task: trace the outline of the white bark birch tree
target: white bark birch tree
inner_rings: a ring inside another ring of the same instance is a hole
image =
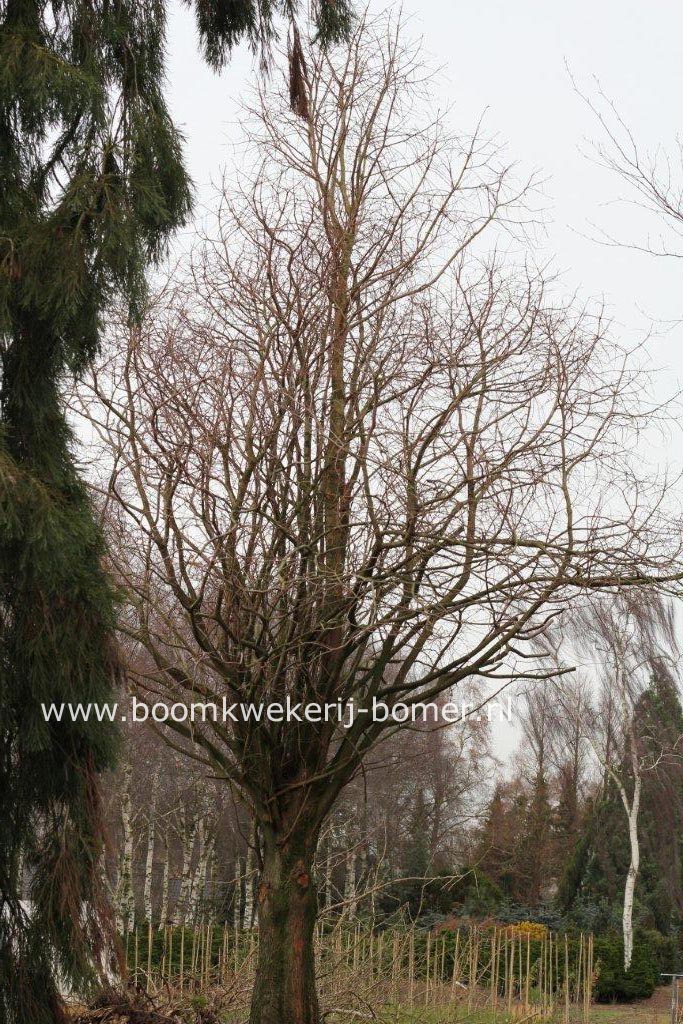
[[[243,929],[248,930],[253,929],[255,922],[254,914],[255,914],[254,892],[255,882],[255,862],[254,849],[250,842],[247,848],[245,867],[244,890],[243,917]]]
[[[188,914],[191,908],[190,903],[193,873],[193,855],[199,822],[194,810],[187,805],[183,808],[182,817],[182,826],[180,835],[182,855],[179,893],[174,907],[172,920],[175,926],[188,923]]]
[[[347,849],[345,860],[345,869],[344,892],[343,896],[344,902],[344,911],[350,920],[354,920],[357,915],[358,898],[357,897],[357,880],[356,876],[357,858],[357,853],[355,847],[351,847]]]
[[[148,922],[152,921],[153,912],[152,904],[153,877],[156,831],[157,803],[157,793],[160,769],[157,765],[152,772],[150,787],[150,800],[147,817],[147,840],[144,867],[143,898],[143,906],[145,918]]]
[[[630,859],[624,883],[622,926],[625,972],[632,966],[634,935],[633,920],[634,900],[640,867],[639,817],[644,775],[662,769],[670,758],[679,758],[679,740],[644,734],[638,715],[639,705],[656,672],[666,665],[673,674],[676,670],[678,655],[673,606],[652,594],[629,591],[614,596],[599,598],[573,610],[561,627],[555,629],[551,647],[559,668],[568,669],[571,657],[583,659],[582,672],[594,680],[594,697],[577,703],[575,688],[568,686],[562,706],[563,713],[577,722],[603,774],[615,787],[624,810]]]
[[[135,900],[133,884],[133,868],[134,846],[132,796],[132,769],[129,762],[124,761],[122,768],[121,817],[122,838],[116,895],[117,917],[121,933],[127,933],[132,932],[135,922]]]
[[[243,912],[242,887],[242,881],[241,858],[238,850],[235,854],[235,861],[233,891],[233,923],[235,932],[242,930]]]
[[[333,854],[331,837],[328,837],[325,860],[324,873],[324,877],[323,900],[325,908],[328,909],[332,906],[333,900]]]
[[[168,834],[165,828],[163,835],[163,861],[159,917],[159,930],[163,930],[167,923],[173,923],[170,917],[169,899],[170,897],[170,854]]]

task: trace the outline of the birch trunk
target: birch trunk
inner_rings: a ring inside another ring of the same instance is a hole
[[[159,923],[159,930],[162,930],[169,921],[169,894],[170,854],[167,834],[164,833],[163,841],[164,855],[163,871],[161,893]]]
[[[253,848],[249,845],[247,853],[245,872],[244,912],[243,925],[244,929],[251,929],[254,924],[254,853]]]
[[[631,799],[619,773],[607,764],[605,766],[619,793],[627,818],[630,849],[630,863],[625,882],[622,921],[622,927],[624,951],[624,971],[628,972],[631,966],[633,953],[633,908],[635,888],[639,870],[640,855],[639,846],[638,823],[642,783],[642,766],[638,752],[637,739],[632,721],[628,732],[629,751],[633,781],[633,793]]]
[[[345,909],[350,919],[355,919],[357,908],[356,869],[356,855],[355,850],[348,850],[346,855],[345,872],[344,899]]]
[[[121,804],[122,846],[117,889],[117,916],[120,923],[120,929],[124,934],[132,931],[134,927],[135,905],[132,876],[133,868],[133,852],[134,848],[132,822],[131,786],[132,778],[132,767],[128,764],[123,765],[123,788]]]
[[[197,824],[194,820],[188,824],[186,814],[184,833],[182,839],[182,862],[180,890],[173,914],[173,924],[177,926],[186,923],[192,879],[191,866],[196,834]]]
[[[324,899],[325,908],[329,909],[332,904],[332,853],[331,844],[328,844],[325,863]]]
[[[236,932],[242,929],[242,886],[241,859],[239,853],[236,851],[235,858],[234,898],[233,905],[233,909],[234,927]]]
[[[156,821],[156,803],[158,780],[158,769],[153,773],[148,823],[147,846],[144,871],[143,906],[145,918],[148,922],[152,922],[152,890]]]
[[[609,761],[612,748],[612,729],[610,724],[605,750],[600,752],[589,735],[589,741],[602,764],[606,777],[611,779],[619,794],[626,814],[630,848],[630,862],[625,882],[622,918],[622,928],[624,952],[624,971],[628,972],[631,968],[633,953],[633,909],[635,889],[639,871],[640,859],[638,825],[643,773],[646,769],[641,758],[636,727],[636,715],[633,699],[630,695],[623,667],[626,663],[626,650],[619,646],[615,670],[615,689],[620,706],[622,721],[626,724],[624,757],[619,760],[623,763],[628,758],[633,784],[632,796],[628,793],[621,768],[617,768]]]
[[[624,968],[625,972],[629,971],[631,966],[633,953],[633,907],[635,887],[639,869],[640,855],[639,851],[638,818],[641,789],[641,778],[639,774],[635,780],[633,797],[629,808],[628,801],[624,800],[628,821],[630,849],[630,862],[625,885],[623,915]]]
[[[205,906],[210,919],[215,919],[216,899],[218,884],[218,854],[216,840],[216,835],[214,830],[208,844],[207,865],[207,870],[204,882]]]
[[[188,897],[188,917],[195,927],[202,920],[204,886],[208,863],[208,846],[206,840],[206,824],[203,816],[199,822],[197,831],[198,851],[197,862],[192,877]]]

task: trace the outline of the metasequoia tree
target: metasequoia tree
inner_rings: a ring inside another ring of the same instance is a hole
[[[565,695],[560,692],[560,705],[567,718],[575,721],[590,747],[607,781],[616,789],[626,817],[630,860],[624,885],[622,921],[625,972],[630,969],[633,955],[633,918],[634,898],[641,860],[639,821],[644,780],[648,774],[666,775],[673,765],[680,764],[683,747],[683,735],[674,735],[647,711],[649,693],[659,677],[675,680],[675,666],[678,659],[673,606],[655,597],[634,590],[594,600],[574,610],[564,627],[565,663],[572,648],[597,676],[594,698],[577,703],[574,686]]]
[[[515,677],[539,678],[554,670],[532,660],[528,641],[577,594],[678,578],[657,485],[638,477],[632,439],[644,410],[642,380],[606,336],[601,318],[550,302],[539,274],[509,271],[485,248],[501,242],[494,222],[513,218],[520,196],[482,137],[455,138],[425,104],[424,72],[393,24],[360,25],[347,48],[306,56],[308,119],[291,114],[287,97],[261,96],[251,117],[250,170],[221,205],[214,236],[196,256],[187,282],[169,282],[134,330],[114,326],[108,358],[83,383],[78,404],[103,448],[99,476],[115,569],[130,598],[120,630],[152,660],[132,659],[131,679],[150,700],[216,703],[219,720],[167,721],[166,738],[242,794],[257,823],[259,956],[251,1013],[251,1024],[312,1024],[319,1021],[312,940],[318,897],[312,874],[318,836],[335,800],[390,724],[371,714],[373,698],[405,713],[475,675],[498,687]],[[240,707],[291,700],[299,715],[220,718],[221,698]],[[353,724],[302,708],[355,701]]]

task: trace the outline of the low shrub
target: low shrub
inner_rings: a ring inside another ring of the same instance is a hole
[[[621,1002],[650,997],[661,980],[657,952],[650,933],[640,931],[635,934],[632,962],[628,973],[623,970],[624,949],[622,936],[615,933],[595,938],[595,962],[597,970],[597,979],[594,992],[595,998],[598,1002]]]

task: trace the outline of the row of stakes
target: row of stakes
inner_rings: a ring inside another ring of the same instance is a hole
[[[315,945],[321,989],[332,988],[350,974],[355,988],[365,984],[367,996],[392,1005],[418,1006],[454,1003],[467,1006],[468,1013],[483,1005],[511,1015],[548,1017],[561,1010],[566,1021],[572,1008],[579,1008],[585,1020],[590,1011],[594,978],[594,950],[592,934],[571,937],[546,932],[537,938],[515,927],[470,928],[446,932],[421,931],[413,927],[375,931],[341,924],[330,930],[322,924],[315,931]],[[255,968],[258,945],[258,930],[236,931],[228,926],[205,925],[195,929],[169,925],[159,930],[148,924],[126,935],[126,950],[130,981],[153,994],[163,986],[199,994],[243,980],[247,989]]]

